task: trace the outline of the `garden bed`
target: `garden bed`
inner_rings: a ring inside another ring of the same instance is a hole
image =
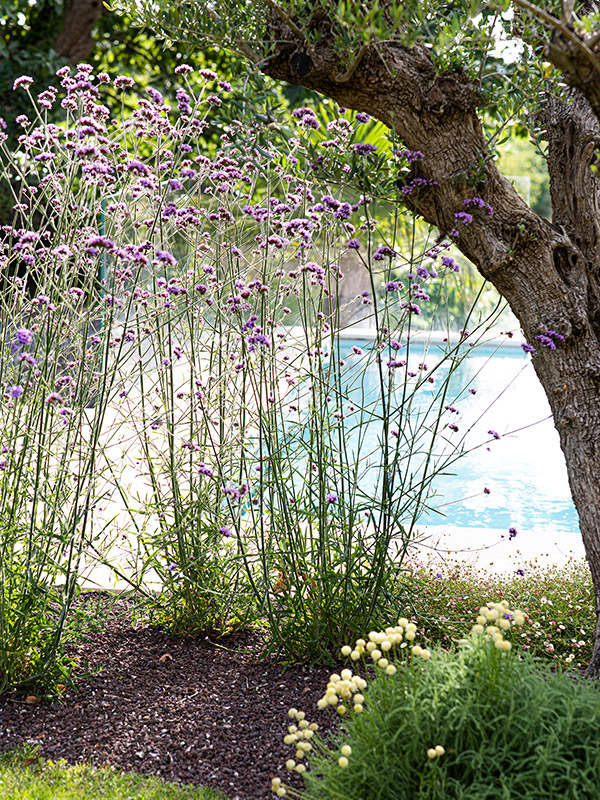
[[[0,697],[0,750],[4,751],[28,743],[39,745],[38,755],[48,759],[113,766],[121,770],[156,775],[166,780],[206,785],[222,790],[230,800],[257,800],[271,797],[271,777],[280,771],[290,751],[282,742],[289,721],[286,710],[299,705],[314,712],[323,728],[328,725],[328,715],[315,710],[331,669],[294,666],[284,670],[274,659],[262,658],[258,652],[260,637],[255,633],[240,633],[218,644],[202,637],[174,639],[151,627],[132,628],[126,604],[114,607],[103,630],[91,634],[70,649],[93,674],[82,678],[75,689],[67,687],[59,702],[26,703],[24,697],[8,696]]]

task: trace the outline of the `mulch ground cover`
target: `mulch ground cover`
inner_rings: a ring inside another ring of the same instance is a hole
[[[39,756],[56,761],[62,758],[73,765],[82,762],[160,776],[165,780],[206,785],[220,789],[232,800],[258,800],[275,797],[270,790],[271,777],[278,773],[289,783],[283,763],[294,754],[282,741],[290,721],[286,713],[291,706],[306,710],[308,720],[318,722],[323,732],[332,726],[329,715],[316,709],[316,702],[324,692],[331,668],[292,666],[283,671],[282,665],[257,653],[258,633],[244,632],[217,644],[202,637],[175,639],[152,627],[133,628],[126,604],[114,605],[101,631],[87,634],[85,640],[71,646],[70,654],[78,657],[92,673],[64,692],[60,702],[43,700],[32,704],[15,695],[0,697],[0,752],[28,743],[39,745]]]

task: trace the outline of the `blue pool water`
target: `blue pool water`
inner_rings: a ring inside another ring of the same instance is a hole
[[[446,416],[446,422],[456,424],[459,432],[443,431],[451,440],[464,437],[466,449],[477,448],[457,460],[445,473],[436,477],[433,484],[436,495],[431,504],[439,513],[429,513],[419,521],[423,523],[461,527],[507,529],[513,526],[519,530],[547,534],[578,534],[578,518],[569,491],[564,460],[545,395],[536,377],[529,357],[517,346],[483,346],[473,350],[453,373],[449,385],[448,402],[459,411]],[[358,340],[344,340],[342,344],[342,355],[349,365],[347,374],[349,384],[360,375],[354,391],[358,403],[371,395],[376,396],[379,377],[376,365],[367,355],[368,343]],[[426,351],[423,345],[413,345],[408,357],[408,369],[418,372],[418,365],[425,362],[430,373],[440,359],[440,348],[433,344]],[[436,384],[422,393],[414,412],[426,407],[448,373],[448,366],[442,365],[434,374]],[[361,446],[367,449],[377,447],[380,428],[374,428]],[[366,351],[363,356],[352,353],[353,345]],[[488,433],[491,429],[501,436],[497,440]]]

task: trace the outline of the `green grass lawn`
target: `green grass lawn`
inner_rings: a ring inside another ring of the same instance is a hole
[[[63,762],[56,763],[37,759],[26,752],[6,754],[0,758],[0,797],[5,800],[228,800],[224,795],[212,789],[167,783],[157,778],[124,773],[108,768],[97,769],[87,765],[71,767]]]

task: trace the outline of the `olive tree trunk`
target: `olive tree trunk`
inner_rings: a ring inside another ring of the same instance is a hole
[[[596,597],[596,624],[593,655],[587,674],[600,676],[600,235],[597,179],[590,168],[600,141],[599,126],[592,105],[577,88],[569,89],[566,99],[548,98],[545,117],[553,207],[552,224],[532,211],[485,155],[487,147],[477,112],[479,97],[477,86],[460,73],[437,75],[427,50],[419,46],[408,49],[394,42],[381,42],[363,49],[357,62],[343,72],[325,23],[321,21],[317,42],[308,46],[276,15],[269,21],[273,53],[262,69],[272,77],[315,90],[336,100],[342,106],[369,113],[396,131],[409,149],[421,151],[425,157],[414,164],[414,176],[436,181],[426,192],[406,202],[444,234],[455,228],[455,213],[465,210],[464,200],[478,195],[494,210],[475,212],[473,222],[462,229],[455,243],[506,299],[520,323],[527,341],[538,350],[532,362],[548,398],[564,456]],[[552,330],[564,338],[554,350],[540,345],[536,337]]]

